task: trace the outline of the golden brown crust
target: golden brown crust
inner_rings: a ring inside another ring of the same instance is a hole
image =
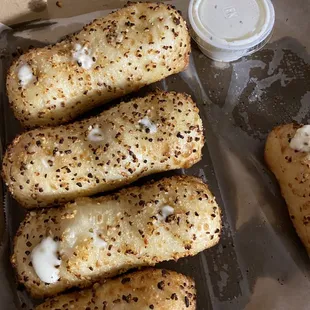
[[[157,3],[136,3],[117,11],[103,18],[95,20],[81,31],[54,45],[41,48],[32,49],[18,58],[9,69],[7,77],[7,91],[10,103],[16,116],[24,126],[29,127],[49,125],[56,125],[70,121],[87,110],[128,93],[139,89],[145,85],[155,82],[185,69],[189,62],[190,46],[190,39],[185,22],[181,16],[175,9],[168,5]],[[19,79],[20,68],[26,64],[32,72],[32,79],[23,86]],[[74,53],[78,44],[88,56],[90,68],[86,67],[81,60],[74,59]]]
[[[140,177],[154,173],[175,169],[189,167],[200,160],[202,147],[204,143],[202,123],[198,109],[188,95],[169,92],[156,91],[143,98],[138,98],[126,103],[122,103],[92,118],[70,124],[57,127],[36,129],[22,134],[16,138],[8,149],[3,160],[3,177],[13,197],[26,208],[35,208],[55,205],[72,200],[76,198],[110,190],[132,182]],[[157,126],[153,133],[140,122],[147,119]]]
[[[218,243],[221,229],[221,219],[220,210],[207,186],[199,179],[187,176],[176,176],[147,184],[143,186],[124,189],[115,194],[96,198],[81,198],[58,209],[52,208],[30,212],[18,230],[15,240],[12,262],[17,271],[19,282],[25,285],[32,296],[40,298],[54,295],[71,287],[86,287],[102,278],[114,276],[131,268],[145,266],[172,259],[176,260],[182,257],[195,255],[199,252]],[[48,284],[41,281],[36,274],[31,264],[31,253],[34,247],[48,236],[60,240],[59,251],[61,259],[60,271],[60,280],[53,284]],[[98,249],[93,243],[92,234],[99,231],[107,244],[105,249]],[[165,219],[161,219],[160,214],[163,207],[169,205],[174,212]]]
[[[171,310],[191,310],[196,309],[196,295],[195,284],[193,280],[181,274],[171,271],[151,268],[122,276],[112,280],[108,280],[103,284],[95,284],[92,289],[72,293],[59,296],[48,300],[44,303],[35,308],[38,310],[45,310],[43,309],[54,310],[58,309],[67,310],[72,309],[72,305],[76,310],[93,309],[99,309],[110,310],[125,309],[129,310],[133,309],[146,310],[152,309]]]
[[[265,161],[278,180],[281,190],[282,195],[285,199],[287,204],[289,213],[297,233],[302,241],[309,254],[310,252],[310,157],[308,153],[296,151],[290,147],[290,142],[301,125],[295,124],[280,125],[272,130],[267,139],[265,149]]]

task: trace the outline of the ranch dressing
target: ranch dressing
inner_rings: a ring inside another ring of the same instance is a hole
[[[270,0],[191,0],[189,8],[189,17],[192,37],[197,43],[203,53],[214,60],[221,61],[231,61],[236,60],[244,55],[248,55],[261,48],[269,39],[273,28],[275,17],[273,5]]]

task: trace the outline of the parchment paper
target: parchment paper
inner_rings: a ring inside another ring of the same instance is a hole
[[[155,87],[190,93],[197,103],[204,122],[206,141],[201,162],[190,169],[157,175],[150,178],[157,178],[177,173],[183,173],[200,176],[208,183],[223,211],[223,231],[220,244],[194,257],[159,265],[190,275],[196,281],[198,297],[197,309],[310,309],[309,259],[291,224],[286,207],[274,178],[266,169],[263,159],[263,147],[267,133],[275,126],[284,122],[310,122],[310,116],[310,44],[308,37],[310,31],[309,18],[309,0],[278,0],[274,2],[276,13],[276,25],[272,41],[261,51],[230,64],[212,62],[199,52],[194,44],[189,68],[183,73],[173,76],[140,91],[132,96],[140,95]],[[21,130],[9,107],[5,91],[5,75],[14,54],[33,46],[41,46],[55,42],[66,35],[81,29],[84,24],[99,16],[107,15],[110,11],[101,11],[75,17],[26,23],[12,28],[0,27],[0,71],[0,122],[1,138],[0,151],[1,157],[6,146]],[[3,207],[0,212],[0,233],[1,239],[0,256],[0,309],[32,309],[33,303],[24,290],[15,284],[14,275],[9,263],[13,237],[20,222],[24,216],[24,211],[9,196],[1,183],[0,190]],[[172,1],[186,18],[188,1]],[[137,183],[144,183],[145,178]]]

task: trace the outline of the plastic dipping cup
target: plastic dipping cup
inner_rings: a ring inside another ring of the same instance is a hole
[[[190,29],[192,37],[196,42],[203,53],[210,58],[217,61],[230,62],[238,59],[243,56],[251,54],[260,49],[268,42],[272,34],[275,18],[274,8],[270,0],[191,0],[189,7],[189,15]]]

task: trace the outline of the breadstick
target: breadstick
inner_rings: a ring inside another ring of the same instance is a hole
[[[202,148],[204,144],[202,122],[199,116],[199,111],[189,96],[172,92],[167,93],[159,91],[143,98],[139,98],[119,105],[95,117],[71,124],[57,127],[32,130],[17,137],[7,151],[3,160],[3,177],[14,198],[22,205],[27,208],[35,208],[55,205],[72,200],[78,197],[88,196],[101,192],[110,190],[132,182],[143,176],[169,170],[189,167],[200,160]]]
[[[220,210],[208,188],[200,179],[187,176],[175,176],[142,186],[123,189],[118,193],[98,198],[81,198],[60,208],[52,208],[30,212],[20,227],[15,240],[12,262],[16,269],[19,281],[25,286],[32,296],[40,298],[54,295],[72,287],[86,287],[103,278],[114,276],[129,269],[144,266],[149,266],[167,260],[176,260],[182,257],[194,255],[218,243],[220,237],[221,225]]]
[[[115,310],[119,309],[136,310],[164,309],[167,310],[192,310],[196,309],[196,293],[194,281],[181,274],[171,271],[156,269],[147,269],[142,271],[132,273],[112,280],[108,280],[103,284],[95,284],[92,289],[62,295],[48,300],[36,308],[36,310],[45,310],[43,309],[54,310],[58,309],[67,310],[75,309],[77,310],[94,309]]]
[[[86,111],[152,83],[184,70],[189,62],[190,44],[190,38],[185,22],[179,13],[169,5],[154,3],[135,3],[97,20],[86,26],[81,31],[54,45],[33,49],[22,55],[13,63],[8,72],[7,79],[7,91],[10,102],[16,116],[24,126],[29,127],[52,125],[58,125],[69,121]]]

